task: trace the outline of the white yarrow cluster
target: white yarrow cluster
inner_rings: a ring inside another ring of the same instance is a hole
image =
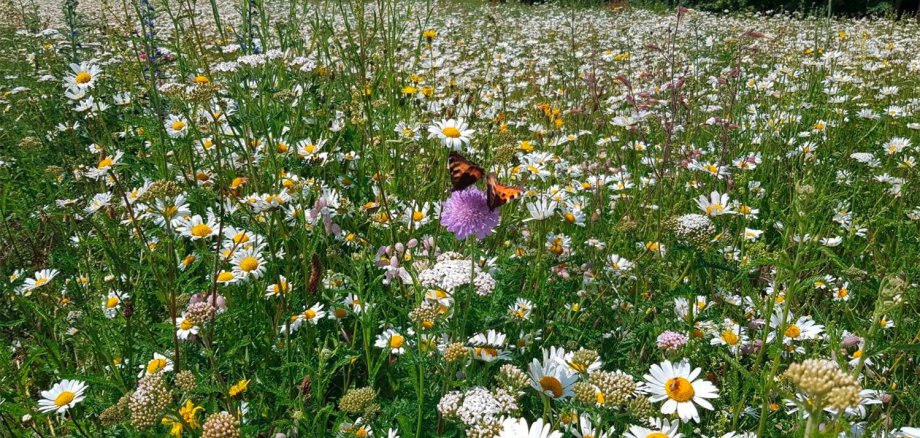
[[[707,239],[709,235],[714,232],[714,227],[712,221],[708,216],[700,214],[685,214],[675,218],[673,230],[675,234],[680,240],[692,243],[698,242],[702,239]]]
[[[501,418],[518,409],[515,397],[502,389],[498,389],[494,392],[482,387],[474,387],[464,392],[454,391],[444,395],[438,405],[438,410],[445,418],[458,420],[468,427],[486,424],[495,424],[501,421]]]
[[[452,294],[459,287],[470,284],[471,279],[476,292],[481,296],[488,296],[494,291],[496,284],[492,276],[477,266],[474,268],[473,263],[468,259],[464,259],[459,253],[447,252],[438,256],[436,265],[420,273],[419,280],[425,287],[440,289]]]

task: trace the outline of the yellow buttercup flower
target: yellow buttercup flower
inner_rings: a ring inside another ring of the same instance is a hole
[[[242,379],[235,384],[231,386],[228,392],[231,397],[235,397],[240,394],[246,391],[248,387],[250,380],[246,379]]]

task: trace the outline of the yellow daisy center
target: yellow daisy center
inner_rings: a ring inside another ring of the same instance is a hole
[[[667,434],[660,432],[654,432],[649,434],[644,438],[669,438]]]
[[[105,305],[107,309],[111,309],[117,306],[120,302],[120,300],[116,297],[109,297],[106,301]]]
[[[113,159],[109,157],[102,159],[98,164],[96,168],[100,170],[110,168],[113,164]]]
[[[183,121],[179,120],[174,121],[171,126],[172,130],[176,131],[180,131],[185,128],[186,124]]]
[[[259,267],[259,260],[254,257],[247,257],[242,259],[239,266],[241,270],[248,272],[255,270]]]
[[[46,278],[37,278],[34,283],[35,287],[38,287],[43,285],[49,282],[50,281]]]
[[[192,227],[191,232],[192,236],[199,237],[204,237],[208,236],[212,233],[212,229],[209,225],[205,224],[197,224]]]
[[[798,326],[794,324],[790,324],[785,330],[784,332],[785,336],[789,337],[794,339],[799,337],[801,334],[801,330]]]
[[[395,349],[401,348],[404,344],[405,343],[405,339],[403,336],[399,335],[394,335],[389,339],[389,344],[390,348]]]
[[[309,309],[304,312],[305,319],[311,320],[315,318],[316,316],[316,311],[312,309]]]
[[[461,137],[461,133],[460,130],[455,127],[454,127],[449,126],[442,129],[442,134],[447,137],[452,138],[457,138]]]
[[[739,335],[730,330],[723,331],[721,336],[725,343],[731,346],[736,345],[739,341]]]
[[[474,351],[476,355],[481,356],[495,357],[499,355],[499,353],[497,349],[489,347],[475,347]]]
[[[190,330],[194,327],[194,324],[187,319],[184,319],[180,324],[180,329],[185,331]]]
[[[690,381],[682,377],[676,377],[668,380],[665,385],[665,391],[669,398],[678,402],[686,402],[692,399],[695,394],[694,389]]]
[[[224,271],[218,274],[217,281],[222,282],[226,282],[230,281],[234,279],[234,274],[228,271]]]
[[[158,372],[166,367],[167,363],[166,359],[162,358],[158,358],[151,360],[148,364],[147,369],[146,367],[147,374],[153,374]]]
[[[239,244],[244,243],[249,241],[249,237],[248,236],[245,232],[241,232],[234,235],[232,239],[235,244]]]
[[[92,74],[86,71],[82,71],[78,73],[77,73],[75,77],[75,82],[78,84],[84,84],[89,83],[92,79]]]
[[[57,407],[61,407],[66,405],[72,402],[75,397],[75,393],[68,391],[63,391],[55,398],[54,402]]]
[[[539,384],[543,391],[547,391],[553,394],[553,398],[560,398],[563,394],[563,390],[561,381],[555,377],[550,375],[546,375],[539,379]]]

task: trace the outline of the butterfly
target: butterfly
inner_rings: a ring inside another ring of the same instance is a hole
[[[516,187],[503,185],[498,183],[497,176],[492,172],[487,179],[487,204],[491,212],[492,211],[512,200],[516,199],[522,195],[524,191],[523,189]]]
[[[448,169],[450,174],[453,192],[463,190],[474,184],[485,176],[485,170],[478,164],[468,160],[457,152],[451,152],[448,158]]]

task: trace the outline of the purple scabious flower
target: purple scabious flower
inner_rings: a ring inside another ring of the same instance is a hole
[[[465,190],[453,192],[449,198],[445,201],[442,206],[440,223],[449,231],[453,232],[458,240],[464,240],[469,236],[474,235],[480,240],[491,234],[500,221],[498,210],[492,211],[488,208],[486,195],[475,187],[471,187]]]

